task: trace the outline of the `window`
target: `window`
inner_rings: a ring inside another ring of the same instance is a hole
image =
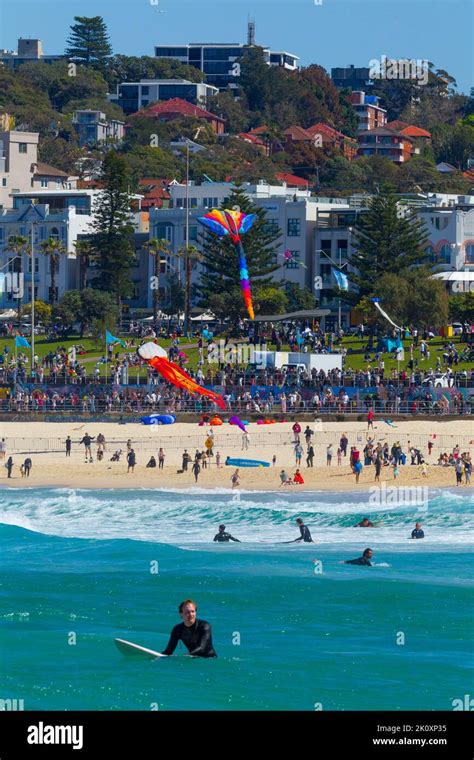
[[[301,232],[301,223],[300,219],[296,218],[289,218],[287,225],[287,234],[289,237],[300,236]]]
[[[263,230],[264,234],[272,235],[272,237],[276,237],[280,234],[280,229],[277,220],[266,220],[263,226]]]
[[[466,263],[474,263],[474,246],[473,244],[469,244],[465,246],[466,259]]]
[[[26,154],[27,152],[27,143],[19,143],[19,153]]]
[[[164,239],[171,243],[173,238],[173,226],[166,224],[157,224],[154,229],[154,237],[160,239]]]
[[[30,285],[28,288],[28,301],[31,302],[32,291],[32,287]],[[39,299],[38,298],[38,286],[35,286],[34,290],[35,292],[35,300]]]
[[[149,86],[142,86],[142,95],[149,95]]]
[[[50,237],[56,240],[59,240],[60,236],[59,230],[57,227],[53,227],[51,228]]]
[[[42,188],[48,188],[48,180],[44,179],[41,179],[41,183],[40,183]]]
[[[35,273],[38,273],[39,271],[39,261],[37,256],[35,256]],[[32,270],[32,262],[30,257],[28,257],[28,273],[31,274]]]
[[[197,241],[198,237],[198,227],[195,225],[189,227],[189,240],[192,241]]]
[[[291,259],[285,260],[284,264],[285,268],[290,269],[299,269],[300,267],[300,261],[299,263],[300,256],[300,252],[296,250],[292,251],[289,252],[292,254]]]
[[[7,185],[7,178],[2,178],[2,187],[6,187]]]
[[[445,244],[440,248],[439,253],[439,261],[442,263],[450,263],[451,257],[451,248],[449,244]]]
[[[430,219],[432,226],[433,226],[438,230],[443,230],[447,227],[449,222],[449,218],[446,216],[438,216],[436,217],[431,217]]]

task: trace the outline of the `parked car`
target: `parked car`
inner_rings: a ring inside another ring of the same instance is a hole
[[[452,322],[453,335],[461,335],[463,332],[463,325],[459,322],[454,322],[453,324]]]

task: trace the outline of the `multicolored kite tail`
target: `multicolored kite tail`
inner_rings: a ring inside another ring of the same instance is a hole
[[[248,231],[251,227],[256,219],[256,214],[245,214],[236,209],[230,210],[214,209],[202,217],[198,217],[198,222],[219,236],[229,235],[236,246],[239,258],[240,279],[244,302],[250,319],[254,319],[254,312],[251,294],[248,269],[240,234]]]
[[[156,344],[152,342],[148,342],[138,348],[138,355],[161,374],[164,379],[169,382],[178,387],[183,388],[191,393],[196,393],[209,398],[221,408],[225,410],[226,406],[223,398],[214,392],[203,387],[197,383],[182,369],[167,358],[166,351]]]

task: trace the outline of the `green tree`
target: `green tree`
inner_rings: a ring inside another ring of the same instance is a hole
[[[353,244],[356,250],[349,258],[349,263],[356,271],[348,273],[349,280],[356,286],[358,292],[357,301],[363,296],[373,294],[375,285],[385,273],[399,274],[401,271],[408,270],[423,263],[427,259],[424,250],[428,241],[426,226],[410,212],[406,211],[401,212],[396,197],[389,189],[371,199],[368,212],[360,214],[354,227]],[[355,294],[349,291],[346,296],[347,300],[353,300]]]
[[[285,292],[286,292],[288,303],[287,307],[289,312],[304,310],[308,310],[316,308],[317,300],[314,294],[306,287],[301,287],[299,284],[295,283],[286,282]]]
[[[77,321],[80,325],[80,334],[81,338],[91,329],[94,320],[106,320],[112,330],[117,325],[118,312],[117,305],[113,297],[108,293],[86,287],[83,291],[71,290],[66,293],[55,306],[53,311],[54,319],[62,324],[66,332],[70,332]]]
[[[52,309],[51,305],[39,299],[37,301],[35,298],[35,322],[36,324],[40,323],[45,326],[49,325],[51,321],[52,315]],[[26,316],[31,316],[32,307],[30,302],[24,306],[23,313]]]
[[[256,296],[258,300],[260,311],[263,314],[268,314],[268,315],[285,313],[288,307],[288,298],[284,290],[274,285],[270,285],[262,287],[257,287],[256,292]]]
[[[427,267],[422,266],[397,273],[387,273],[381,276],[374,286],[373,295],[381,298],[383,308],[397,324],[411,324],[421,328],[438,328],[447,322],[448,314],[448,297],[443,283],[432,278],[432,271]],[[382,316],[378,315],[377,321],[387,327],[387,323]]]
[[[71,33],[67,42],[68,46],[64,54],[73,62],[79,64],[83,64],[87,67],[91,67],[105,70],[112,53],[112,49],[110,44],[106,25],[102,17],[98,16],[92,17],[87,17],[75,16],[73,21],[77,22],[71,26]]]
[[[461,294],[453,295],[449,296],[449,317],[452,321],[457,320],[462,322],[466,321],[470,323],[474,323],[474,291]]]
[[[181,284],[178,276],[174,271],[167,276],[166,298],[161,310],[165,313],[171,316],[182,312],[184,308],[184,304],[185,298],[184,293],[184,289]]]
[[[99,265],[100,273],[96,283],[99,288],[114,295],[120,308],[122,299],[131,295],[132,289],[130,270],[135,254],[133,242],[133,226],[131,222],[131,200],[129,190],[130,179],[125,159],[114,150],[110,150],[104,159],[101,176],[103,188],[94,210],[95,219],[93,225],[94,235],[92,241]]]
[[[50,278],[49,301],[53,307],[57,300],[57,294],[56,277],[59,270],[60,258],[68,253],[60,241],[52,236],[40,244],[41,253],[49,259],[50,273]]]
[[[245,312],[240,286],[239,258],[234,245],[228,236],[221,238],[211,233],[205,233],[200,239],[205,269],[198,289],[202,299],[201,305],[205,308],[211,307],[216,316],[228,317],[235,325]],[[262,288],[275,284],[270,276],[280,267],[276,260],[276,250],[280,236],[271,230],[266,221],[266,210],[254,206],[241,187],[236,187],[222,207],[231,209],[236,205],[244,214],[255,213],[257,218],[250,230],[243,235],[243,244],[246,255],[255,312],[260,311],[259,292]],[[229,310],[226,314],[216,313],[217,295],[224,298],[227,303],[222,307]]]

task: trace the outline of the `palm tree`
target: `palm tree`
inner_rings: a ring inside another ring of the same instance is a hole
[[[86,288],[87,284],[86,278],[88,269],[95,259],[94,255],[96,252],[92,242],[88,240],[76,240],[74,244],[76,256],[76,258],[79,262],[79,290],[82,290]]]
[[[31,255],[31,253],[29,237],[21,235],[13,235],[8,238],[8,243],[7,250],[15,254],[15,258],[13,260],[13,271],[21,275],[23,272],[23,254]],[[18,313],[18,327],[21,323],[22,298],[21,295],[18,299],[17,311]],[[34,286],[34,272],[33,274],[33,288]],[[23,291],[20,288],[20,293]]]
[[[185,293],[184,316],[184,325],[186,334],[188,330],[190,307],[190,289],[191,273],[194,266],[194,262],[201,261],[205,258],[204,257],[200,250],[195,245],[188,245],[181,248],[175,256],[184,257],[185,269]]]
[[[154,256],[154,268],[155,286],[153,290],[153,314],[154,324],[156,325],[158,312],[159,290],[160,275],[162,258],[161,259],[162,254],[170,256],[171,254],[168,240],[161,238],[151,238],[144,246],[150,254]]]
[[[53,237],[50,237],[39,245],[44,256],[48,256],[50,260],[50,271],[51,281],[49,299],[49,301],[53,307],[57,299],[56,276],[59,269],[60,257],[68,252],[67,251],[59,240]]]

